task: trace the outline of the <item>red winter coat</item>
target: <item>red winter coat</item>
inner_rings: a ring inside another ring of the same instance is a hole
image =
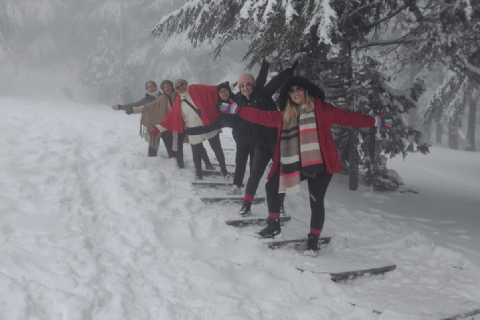
[[[218,100],[217,86],[197,85],[193,84],[188,86],[188,92],[196,107],[200,109],[203,125],[207,125],[215,121],[221,113],[217,109],[217,98]],[[169,111],[167,117],[161,122],[159,124],[168,130],[183,133],[183,128],[184,122],[182,118],[181,107],[181,96],[177,95],[173,106]]]
[[[316,116],[318,132],[318,136],[320,147],[325,163],[327,172],[332,174],[337,173],[342,171],[341,161],[331,132],[331,125],[332,123],[344,126],[355,127],[370,127],[375,125],[375,119],[370,116],[348,111],[335,107],[329,103],[323,102],[319,99],[315,99],[315,107],[314,111]],[[268,176],[268,180],[274,174],[280,159],[280,147],[281,137],[284,115],[284,111],[263,111],[249,107],[242,107],[239,112],[239,116],[244,119],[254,123],[269,127],[274,127],[278,128],[278,139],[272,167]]]

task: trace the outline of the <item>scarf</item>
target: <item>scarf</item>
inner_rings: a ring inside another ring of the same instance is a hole
[[[284,122],[282,128],[280,146],[280,174],[279,193],[294,194],[300,191],[301,179],[301,173],[308,177],[314,177],[323,163],[318,137],[316,117],[314,111],[306,112],[306,105],[301,105],[299,120],[292,116],[289,122]]]
[[[160,94],[158,90],[152,93],[148,93],[147,91],[148,94],[156,98],[157,100],[159,96],[159,94]]]
[[[168,95],[164,94],[155,101],[145,105],[142,114],[140,122],[140,136],[144,138],[148,142],[150,146],[156,150],[158,150],[160,140],[160,136],[156,137],[150,136],[150,131],[152,128],[154,126],[165,119],[168,113],[172,106],[170,99]],[[171,98],[173,102],[176,97],[176,93],[173,93]]]

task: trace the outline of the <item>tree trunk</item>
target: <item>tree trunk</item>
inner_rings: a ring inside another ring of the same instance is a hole
[[[437,123],[436,126],[436,143],[440,143],[441,145],[442,141],[443,129],[443,125],[439,123]]]
[[[417,129],[418,127],[418,121],[417,108],[413,108],[408,111],[408,118],[409,126],[413,129]],[[410,86],[408,87],[413,88],[414,79],[418,69],[416,65],[414,63],[410,69],[409,85]]]
[[[378,160],[375,155],[376,138],[377,128],[372,126],[369,130],[370,146],[369,150],[370,164],[370,182],[373,187],[373,190],[376,191],[375,182],[376,179],[378,174],[378,170],[376,170],[377,163],[376,161]]]
[[[448,143],[450,148],[456,150],[458,150],[458,121],[452,120],[449,122],[448,131]]]
[[[358,152],[358,130],[351,128],[349,131],[349,160],[350,164],[349,187],[350,190],[355,191],[358,189],[359,177],[359,166],[360,158]],[[346,41],[344,45],[345,45],[344,50],[345,60],[348,61],[347,66],[348,79],[351,80],[353,76],[352,45],[350,41]],[[346,101],[352,108],[355,112],[356,104],[356,99],[350,95],[345,91],[347,97]]]
[[[357,129],[350,128],[349,131],[349,161],[350,165],[349,182],[349,189],[355,192],[358,188],[359,180],[359,165],[358,142],[358,134]]]
[[[469,104],[469,114],[468,123],[467,136],[467,140],[470,146],[465,150],[469,151],[476,151],[475,135],[476,127],[477,102],[476,101],[473,95],[470,99]]]

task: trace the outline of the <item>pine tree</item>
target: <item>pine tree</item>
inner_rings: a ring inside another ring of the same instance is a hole
[[[0,64],[1,64],[8,59],[13,57],[13,51],[11,45],[8,41],[13,32],[14,28],[14,24],[9,11],[9,7],[7,1],[9,0],[0,0]]]
[[[439,129],[445,126],[449,128],[449,146],[453,149],[458,149],[458,123],[465,112],[466,106],[470,106],[469,112],[475,117],[475,106],[472,106],[472,100],[475,101],[477,96],[477,86],[474,80],[467,76],[459,70],[454,71],[450,70],[446,74],[444,81],[434,94],[425,112],[423,122],[428,123],[436,122],[438,124],[437,128],[438,134],[443,132]],[[474,133],[469,135],[470,143],[470,148],[475,148],[474,136],[475,128],[475,122],[469,119],[469,131]]]
[[[110,99],[114,99],[117,93],[119,80],[120,80],[120,58],[118,45],[111,41],[108,31],[104,30],[96,40],[88,57],[83,69],[79,75],[79,80],[86,86],[96,90],[99,94],[99,97],[106,102]]]
[[[382,113],[384,117],[393,119],[394,125],[388,130],[379,130],[375,127],[359,130],[360,136],[360,143],[359,148],[362,155],[360,164],[366,173],[365,182],[367,186],[372,186],[374,190],[385,191],[397,189],[401,181],[386,167],[387,159],[400,154],[405,158],[407,153],[418,151],[424,153],[428,152],[428,146],[420,140],[421,132],[406,125],[401,117],[416,108],[416,101],[425,88],[421,80],[416,81],[410,91],[396,90],[389,86],[383,75],[377,71],[378,62],[366,57],[364,62],[355,69],[354,76],[355,80],[348,94],[354,96],[355,110],[362,113],[376,115]]]
[[[250,67],[265,58],[270,60],[274,69],[280,70],[296,59],[300,59],[299,73],[320,85],[325,89],[328,99],[337,104],[351,109],[354,104],[352,87],[362,79],[360,70],[354,71],[354,57],[361,50],[360,45],[374,41],[389,29],[388,22],[402,14],[409,17],[415,17],[415,4],[408,0],[401,4],[394,0],[380,1],[369,1],[365,0],[353,1],[334,0],[326,1],[303,0],[297,1],[288,0],[266,1],[222,0],[210,1],[194,0],[187,2],[178,10],[163,18],[151,32],[156,36],[187,33],[189,39],[195,44],[220,39],[214,54],[219,55],[226,44],[235,39],[245,37],[250,38],[250,44],[244,58],[249,60]],[[340,154],[349,156],[349,168],[351,173],[350,188],[354,191],[357,187],[359,158],[357,153],[358,131],[350,128],[348,134],[342,132],[340,136],[349,140],[339,139]],[[387,90],[386,78],[377,73],[373,90],[386,92],[396,97],[390,105],[391,110],[398,107],[399,111],[388,113],[395,115],[409,108],[404,105],[410,103],[408,96],[402,98],[400,93],[393,95],[393,89]],[[376,147],[375,152],[379,154],[384,149],[388,149],[390,154],[413,151],[413,147],[401,145],[396,133],[387,136],[383,144],[372,143],[364,148]],[[418,141],[418,132],[408,129],[405,136],[413,136]],[[373,175],[385,172],[384,166],[371,171]],[[406,129],[401,121],[398,130]],[[368,58],[369,52],[363,50],[362,54]],[[373,162],[379,163],[377,155]],[[423,144],[420,149],[425,150]]]

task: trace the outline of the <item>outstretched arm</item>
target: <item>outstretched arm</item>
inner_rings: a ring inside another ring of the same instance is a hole
[[[263,111],[256,108],[246,107],[240,107],[238,113],[238,115],[242,118],[253,123],[268,127],[272,127],[276,128],[283,120],[283,112],[279,111]]]
[[[326,108],[330,111],[332,123],[344,126],[361,128],[364,127],[371,127],[376,125],[376,121],[374,117],[341,109],[330,104],[326,104]]]

